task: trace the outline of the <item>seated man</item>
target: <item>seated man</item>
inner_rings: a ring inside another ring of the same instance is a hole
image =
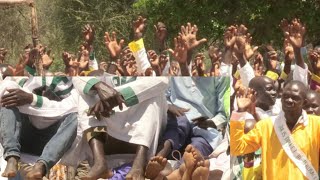
[[[229,94],[225,92],[228,88],[230,79],[228,77],[204,78],[178,77],[170,78],[170,87],[168,91],[168,97],[169,105],[168,118],[166,130],[160,143],[159,144],[157,156],[166,158],[172,151],[184,149],[187,144],[191,144],[201,155],[206,157],[210,155],[220,142],[222,139],[222,135],[215,129],[222,129],[227,121],[225,107],[225,97],[229,98]],[[149,178],[154,178],[158,173],[152,173],[152,166],[148,166],[146,177]]]
[[[281,100],[283,112],[278,115],[265,120],[259,121],[251,131],[244,135],[244,126],[245,114],[251,102],[252,90],[247,95],[238,97],[238,112],[233,112],[231,117],[230,128],[230,149],[231,155],[241,155],[250,153],[255,151],[261,147],[262,153],[262,173],[263,179],[319,179],[318,174],[320,144],[319,140],[320,132],[319,116],[308,116],[302,108],[305,102],[307,90],[303,83],[296,81],[291,81],[285,86]]]
[[[39,87],[37,78],[31,77],[26,79],[22,88],[20,90],[18,84],[6,79],[7,80],[2,81],[0,86],[1,98],[1,104],[0,115],[1,119],[0,134],[1,140],[4,150],[4,159],[8,162],[5,170],[2,176],[7,177],[15,177],[17,172],[18,165],[18,161],[20,158],[20,151],[40,156],[32,170],[27,176],[29,178],[41,178],[48,172],[50,168],[58,162],[66,150],[69,149],[76,136],[77,122],[77,115],[74,113],[70,113],[63,116],[55,116],[51,118],[45,118],[40,114],[36,115],[31,113],[27,108],[20,108],[21,106],[29,104],[40,108],[43,104],[42,99],[45,97],[29,93],[24,93],[34,90],[35,87]],[[61,85],[56,81],[54,82],[52,77],[52,86],[56,93],[61,92]],[[67,87],[64,92],[69,92]],[[59,95],[62,99],[63,93]],[[8,94],[4,94],[7,90]],[[41,83],[42,78],[39,78]]]
[[[81,96],[72,93],[72,97],[66,98],[60,102],[52,101],[46,98],[43,98],[44,105],[40,108],[28,108],[34,113],[38,113],[39,111],[46,112],[45,116],[49,117],[66,114],[76,108],[79,115],[79,129],[81,132],[77,140],[85,139],[89,142],[90,146],[96,146],[96,148],[92,148],[92,153],[88,148],[87,142],[83,145],[83,141],[77,142],[75,147],[65,157],[61,162],[67,164],[76,166],[82,160],[87,159],[92,162],[91,154],[93,154],[95,163],[89,173],[84,179],[98,179],[107,173],[107,177],[113,177],[105,164],[103,146],[103,138],[91,134],[103,134],[104,131],[108,134],[107,147],[108,153],[136,153],[137,155],[134,160],[132,170],[127,176],[135,179],[144,177],[144,168],[147,158],[155,154],[159,136],[163,125],[165,125],[167,107],[164,92],[167,87],[167,77],[154,78],[142,77],[126,77],[122,78],[116,77],[105,77],[101,76],[101,81],[95,78],[87,78],[73,77],[73,83]],[[90,132],[93,128],[98,130],[89,134],[89,138],[85,136],[89,133],[86,133],[82,136],[82,132]],[[126,106],[122,106],[122,102],[120,96],[122,97]],[[93,111],[96,117],[87,115],[87,113],[92,114]],[[96,166],[96,161],[100,162]],[[113,148],[116,145],[118,149]],[[102,121],[97,120],[102,118]],[[116,91],[112,88],[115,87]],[[102,115],[107,117],[106,119]]]

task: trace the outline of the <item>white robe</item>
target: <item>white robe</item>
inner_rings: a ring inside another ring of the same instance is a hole
[[[94,116],[87,116],[87,110],[99,100],[98,96],[86,95],[82,93],[83,86],[79,84],[82,82],[87,83],[83,78],[77,84],[82,88],[78,91],[75,89],[71,91],[71,95],[59,102],[53,101],[43,97],[43,106],[40,108],[29,105],[19,107],[20,112],[35,116],[50,117],[62,116],[72,112],[78,112],[78,118],[79,122],[78,129],[78,135],[71,149],[67,152],[62,160],[63,164],[76,166],[84,159],[92,160],[92,154],[88,144],[82,136],[83,131],[91,127],[102,126],[107,126],[107,133],[115,138],[126,142],[143,145],[149,148],[149,156],[153,156],[155,154],[161,132],[166,127],[166,120],[167,104],[164,91],[167,89],[168,79],[164,77],[142,77],[132,82],[115,88],[119,91],[129,87],[133,90],[139,101],[138,104],[128,107],[124,106],[124,108],[121,112],[118,108],[114,108],[115,114],[110,117],[99,121]],[[11,82],[6,83],[6,86],[14,86],[18,87],[17,83],[11,81]],[[5,86],[1,86],[3,90],[0,90],[0,96],[5,92]]]

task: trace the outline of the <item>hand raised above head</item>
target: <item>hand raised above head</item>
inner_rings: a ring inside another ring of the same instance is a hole
[[[145,30],[146,25],[146,21],[147,19],[141,16],[140,16],[134,21],[133,22],[133,28],[135,36],[135,40],[137,40],[141,38],[142,38],[143,34]]]
[[[174,42],[175,48],[174,50],[170,49],[169,50],[170,53],[172,54],[176,61],[177,61],[181,64],[186,64],[187,62],[187,52],[188,54],[187,42],[180,36],[176,37],[178,38],[174,38]]]
[[[187,23],[187,26],[181,26],[181,33],[180,31],[179,36],[186,42],[186,46],[188,51],[191,51],[207,41],[207,39],[203,38],[204,39],[197,40],[197,35],[198,29],[197,25],[195,25],[191,26],[191,23]]]
[[[104,38],[106,47],[110,54],[111,58],[113,58],[113,59],[119,56],[121,51],[124,44],[124,40],[122,38],[119,42],[119,43],[117,42],[116,33],[114,32],[112,32],[112,36],[110,36],[108,32],[105,32],[105,34]]]
[[[167,37],[167,29],[164,23],[160,22],[158,22],[157,25],[154,25],[155,30],[155,34],[158,41],[160,42],[164,42]]]
[[[93,25],[87,24],[83,27],[82,32],[85,42],[89,45],[92,45],[94,39],[95,33],[95,29]]]
[[[231,49],[233,48],[236,40],[237,30],[236,26],[229,26],[226,30],[224,34],[224,44],[226,48]]]
[[[292,48],[301,48],[303,45],[304,38],[306,31],[305,25],[299,20],[301,19],[293,19],[290,24],[289,24],[286,32],[285,33],[285,38],[288,39],[289,43],[294,47]]]

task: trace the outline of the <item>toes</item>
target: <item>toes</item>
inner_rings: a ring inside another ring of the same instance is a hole
[[[159,156],[158,157],[158,162],[160,163],[163,159],[163,157]]]
[[[165,158],[163,158],[161,162],[161,164],[163,167],[166,166],[167,162],[167,159]]]
[[[185,149],[186,152],[191,152],[193,148],[193,146],[192,145],[188,145]]]

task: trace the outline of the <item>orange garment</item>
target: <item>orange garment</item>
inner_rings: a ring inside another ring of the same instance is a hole
[[[261,155],[262,161],[262,173],[263,179],[269,180],[282,179],[293,179],[298,180],[303,179],[307,179],[287,155],[283,149],[274,130],[271,119],[260,120],[251,131],[244,135],[245,113],[241,113],[233,112],[231,117],[230,128],[230,145],[231,155],[237,156],[247,154],[256,151],[261,147],[262,151]],[[316,171],[319,171],[320,134],[320,117],[310,115],[312,116],[308,116],[308,122],[306,126],[301,123],[297,123],[291,133],[292,136],[295,142],[312,164]]]

